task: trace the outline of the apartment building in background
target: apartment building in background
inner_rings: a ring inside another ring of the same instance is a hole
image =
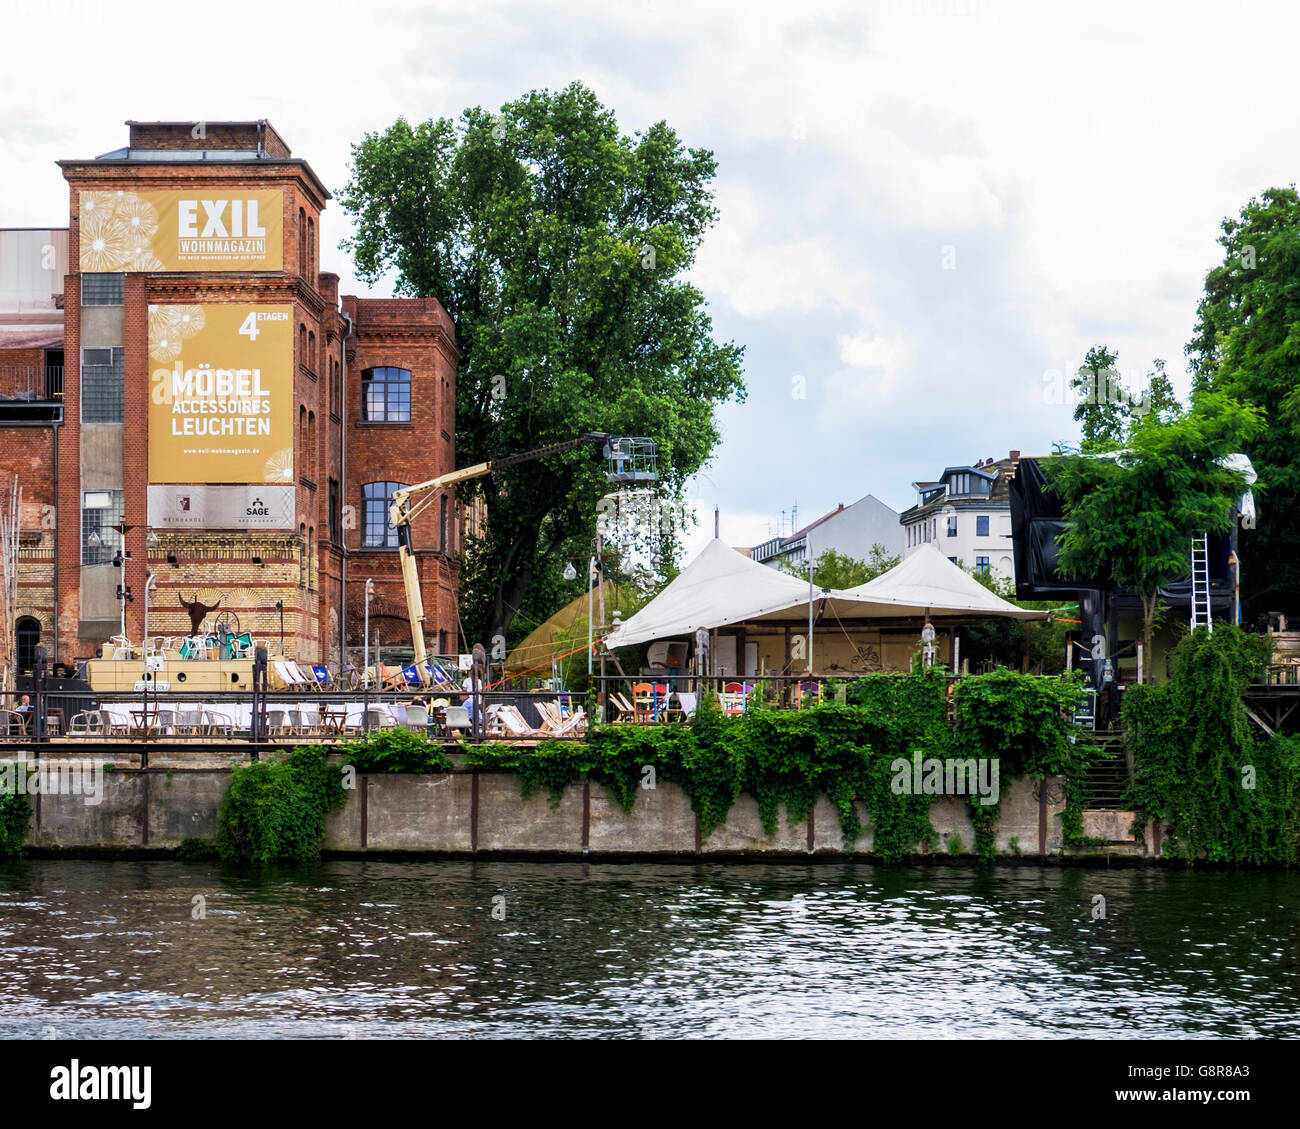
[[[969,570],[990,573],[998,579],[1015,580],[1008,481],[1018,463],[1020,452],[1013,449],[1004,460],[982,459],[973,464],[946,467],[936,481],[914,482],[918,502],[899,516],[907,556],[924,544],[933,544],[950,560]]]

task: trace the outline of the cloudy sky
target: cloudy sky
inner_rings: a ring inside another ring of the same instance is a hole
[[[175,120],[267,118],[333,190],[346,183],[350,143],[397,118],[453,117],[470,104],[498,107],[530,89],[586,82],[615,113],[625,133],[665,118],[690,145],[715,151],[720,222],[706,240],[693,275],[708,299],[718,335],[745,344],[749,401],[721,410],[725,440],[692,492],[704,521],[691,544],[711,534],[715,503],[728,541],[750,545],[777,531],[796,504],[801,523],[870,492],[900,510],[915,500],[910,484],[954,463],[1044,450],[1078,434],[1062,386],[1092,343],[1109,343],[1131,385],[1161,356],[1182,392],[1187,388],[1184,354],[1205,272],[1217,261],[1219,221],[1265,187],[1295,180],[1299,107],[1292,81],[1300,8],[1272,2],[1058,4],[1012,0],[873,0],[845,3],[590,2],[291,4],[226,0],[214,5],[84,0],[0,0],[9,49],[0,76],[0,226],[64,225],[68,198],[55,159],[93,156],[126,144],[126,118]],[[337,242],[347,234],[346,217],[334,206],[323,223],[322,265],[343,275],[345,293],[384,293],[358,282]]]

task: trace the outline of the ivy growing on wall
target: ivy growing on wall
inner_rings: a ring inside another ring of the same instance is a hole
[[[340,767],[326,763],[324,750],[318,746],[294,748],[287,756],[234,767],[229,785],[218,814],[217,848],[222,861],[258,863],[307,861],[319,857],[326,813],[346,800]]]
[[[0,857],[16,857],[21,854],[27,835],[32,813],[30,796],[16,791],[0,792]]]
[[[955,690],[955,722],[949,744],[952,757],[997,758],[1000,778],[999,800],[988,805],[968,796],[968,806],[975,833],[975,852],[985,858],[993,856],[1002,795],[1015,778],[1064,777],[1066,806],[1062,816],[1062,834],[1067,844],[1083,841],[1082,813],[1087,801],[1086,774],[1091,761],[1101,753],[1091,736],[1072,722],[1083,689],[1079,674],[1053,678],[1029,676],[998,669],[989,674],[959,680]]]
[[[445,772],[450,770],[451,762],[440,745],[430,741],[423,734],[400,727],[377,729],[362,736],[340,742],[335,748],[358,773],[400,773]]]
[[[820,794],[835,806],[846,849],[862,835],[864,811],[873,827],[873,851],[892,859],[939,842],[928,815],[932,796],[895,792],[895,762],[919,750],[926,756],[999,757],[1002,789],[1015,777],[1085,773],[1091,747],[1071,738],[1079,684],[1071,679],[1045,679],[1003,671],[963,679],[957,692],[957,726],[948,722],[948,680],[938,670],[906,675],[882,675],[851,683],[847,705],[828,704],[798,712],[752,709],[737,718],[725,718],[713,697],[705,695],[690,726],[595,726],[584,743],[553,741],[532,750],[495,746],[464,749],[469,765],[518,772],[525,797],[543,787],[557,804],[567,784],[583,779],[602,784],[626,811],[634,806],[646,768],[653,768],[657,780],[676,781],[688,796],[705,838],[722,824],[741,791],[754,795],[765,832],[775,834],[782,806],[790,824],[803,822]],[[970,805],[980,853],[992,854],[998,806],[976,803]]]
[[[1175,857],[1233,863],[1295,865],[1300,861],[1300,740],[1282,735],[1267,737],[1251,723],[1241,695],[1251,681],[1258,680],[1271,654],[1271,640],[1224,625],[1211,633],[1199,628],[1183,638],[1171,656],[1172,676],[1163,686],[1131,686],[1125,693],[1124,717],[1129,748],[1134,758],[1134,778],[1129,797],[1140,825],[1150,820],[1170,821],[1163,853]]]

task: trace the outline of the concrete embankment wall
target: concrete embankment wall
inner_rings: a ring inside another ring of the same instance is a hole
[[[703,839],[686,794],[668,781],[638,792],[635,808],[627,814],[600,784],[570,784],[557,806],[542,792],[522,800],[519,778],[510,774],[466,771],[443,774],[359,776],[345,806],[329,815],[324,845],[327,852],[622,856],[841,855],[845,852],[837,811],[823,795],[808,817],[791,826],[783,813],[774,837],[764,834],[754,797],[741,795],[722,826]],[[27,845],[47,850],[151,850],[175,848],[185,839],[211,839],[216,835],[218,807],[231,777],[228,768],[113,771],[104,775],[101,803],[87,804],[83,795],[33,796],[34,818]],[[1062,855],[1060,814],[1064,806],[1059,780],[1044,788],[1020,779],[1004,790],[996,838],[1000,855]],[[926,853],[949,854],[949,835],[960,836],[962,855],[973,852],[974,834],[963,797],[938,797],[931,806],[931,821],[938,835]],[[860,810],[865,829],[852,853],[869,856],[874,842],[866,810]],[[1111,848],[1118,853],[1148,854],[1148,844]]]

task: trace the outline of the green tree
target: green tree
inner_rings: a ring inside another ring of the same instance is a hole
[[[1059,571],[1064,575],[1109,575],[1118,586],[1133,588],[1142,600],[1144,653],[1151,655],[1151,633],[1160,586],[1190,572],[1190,537],[1197,532],[1223,533],[1231,527],[1234,500],[1243,490],[1242,475],[1219,464],[1221,458],[1239,450],[1260,427],[1260,410],[1234,401],[1220,393],[1195,393],[1191,410],[1166,421],[1153,412],[1133,419],[1124,451],[1113,459],[1068,455],[1042,463],[1051,489],[1062,501],[1067,526],[1060,538]]]
[[[901,560],[900,556],[890,554],[882,543],[874,543],[866,560],[857,559],[830,549],[826,550],[817,556],[814,563],[814,580],[819,588],[845,589],[855,587],[873,579],[896,566]],[[782,558],[777,565],[780,570],[796,577],[807,579],[807,567]]]
[[[1156,358],[1153,362],[1152,371],[1147,374],[1147,384],[1137,410],[1143,414],[1150,411],[1162,418],[1169,418],[1181,409],[1181,403],[1174,392],[1172,384],[1165,371],[1165,360]]]
[[[1078,396],[1073,418],[1081,423],[1082,435],[1081,449],[1084,453],[1113,450],[1121,444],[1129,411],[1129,403],[1115,363],[1119,356],[1103,344],[1089,349],[1082,366],[1071,380],[1071,386]]]
[[[1243,449],[1250,458],[1269,500],[1260,510],[1257,528],[1241,533],[1243,557],[1249,557],[1244,600],[1251,616],[1270,610],[1300,611],[1300,556],[1294,549],[1300,541],[1300,350],[1300,197],[1293,187],[1271,188],[1245,205],[1238,217],[1224,218],[1219,242],[1224,250],[1223,263],[1208,272],[1193,339],[1187,346],[1195,387],[1208,387],[1264,409],[1266,424]]]
[[[460,358],[457,392],[457,453],[463,465],[596,431],[650,436],[657,440],[663,497],[679,501],[686,479],[703,465],[719,441],[714,405],[744,396],[740,346],[716,343],[701,293],[684,281],[703,235],[716,219],[711,186],[716,164],[710,151],[687,148],[662,120],[630,138],[590,90],[577,82],[559,92],[533,91],[492,113],[481,107],[466,110],[457,123],[445,118],[413,125],[403,118],[354,145],[351,176],[339,199],[356,223],[356,235],[342,245],[352,252],[359,277],[372,281],[392,270],[400,294],[436,297],[453,317]],[[470,638],[504,634],[535,584],[551,576],[567,556],[586,558],[594,535],[599,500],[609,487],[588,453],[573,453],[514,468],[473,485],[487,504],[486,535],[467,547],[461,589],[462,615]],[[665,520],[653,531],[669,561],[679,544],[680,526]]]

